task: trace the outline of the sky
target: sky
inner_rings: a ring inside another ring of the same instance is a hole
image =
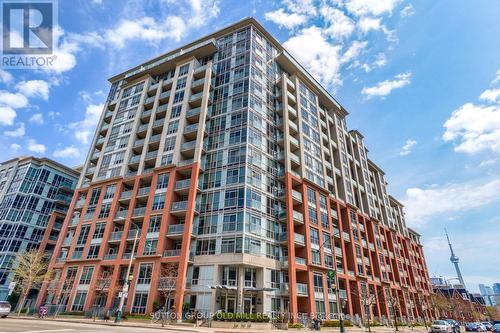
[[[40,70],[0,69],[0,161],[20,155],[46,156],[73,167],[84,162],[109,86],[107,79],[129,68],[246,17],[253,16],[291,52],[335,97],[349,112],[348,127],[364,133],[370,158],[386,171],[390,193],[405,205],[407,224],[421,233],[430,276],[455,277],[444,232],[445,227],[452,240],[467,286],[473,291],[478,291],[478,284],[500,282],[500,124],[500,19],[500,3],[496,0],[415,1],[401,0],[285,0],[277,1],[171,0],[59,0],[58,5],[58,24],[56,30],[55,67]]]

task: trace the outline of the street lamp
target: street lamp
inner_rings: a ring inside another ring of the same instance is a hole
[[[130,272],[134,256],[135,248],[139,237],[140,229],[139,229],[137,224],[130,222],[131,224],[132,225],[136,227],[136,233],[135,233],[133,245],[130,258],[129,259],[126,276],[126,280],[124,284],[121,292],[119,305],[117,310],[115,318],[115,322],[120,322],[125,299],[126,295],[128,298],[129,283],[130,285],[131,277]]]

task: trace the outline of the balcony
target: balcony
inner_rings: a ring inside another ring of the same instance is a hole
[[[176,202],[173,202],[171,206],[171,213],[178,216],[182,216],[187,210],[188,201],[180,201]]]
[[[109,238],[108,241],[110,242],[121,241],[121,239],[123,232],[121,231],[116,231],[111,233]]]
[[[63,242],[63,246],[70,246],[72,241],[72,237],[67,237],[69,238],[65,238]]]
[[[288,108],[288,112],[290,120],[291,119],[296,119],[298,115],[296,109],[289,105]]]
[[[303,214],[294,210],[293,213],[293,219],[294,223],[298,224],[302,224],[304,223]]]
[[[338,257],[342,258],[343,254],[342,256],[342,251],[340,247],[335,247],[335,255]]]
[[[185,154],[186,155],[193,156],[196,146],[196,140],[192,140],[194,141],[189,141],[182,144],[181,147],[181,153]]]
[[[186,119],[187,119],[191,121],[195,121],[199,120],[199,118],[201,111],[201,109],[202,108],[199,107],[191,109],[186,112]]]
[[[203,94],[203,92],[199,92],[199,93],[194,94],[190,96],[189,101],[190,104],[193,105],[197,106],[201,106]]]
[[[350,237],[349,233],[348,233],[344,231],[343,233],[342,231],[342,236],[345,241],[350,241]]]
[[[289,138],[290,146],[291,150],[293,147],[294,149],[299,148],[299,141],[294,137],[290,136]]]
[[[206,78],[202,78],[197,80],[196,80],[192,82],[191,89],[194,91],[202,91],[204,87],[205,79]]]
[[[293,153],[290,153],[290,160],[292,165],[296,167],[296,166],[300,166],[300,157]]]
[[[192,124],[185,127],[183,132],[184,136],[190,140],[192,140],[196,139],[197,134],[198,130],[198,124],[196,123],[197,124]]]
[[[160,95],[160,99],[162,102],[167,100],[170,96],[171,92],[170,90],[168,91],[162,92]]]
[[[185,225],[183,224],[176,224],[172,225],[169,225],[168,228],[167,237],[177,239],[182,239],[183,233],[184,233]]]
[[[142,147],[144,145],[145,139],[138,139],[140,140],[136,140],[134,143],[133,147],[135,148]]]
[[[100,132],[102,134],[106,133],[109,128],[109,124],[105,123],[104,123],[102,127],[101,125]]]
[[[293,94],[288,91],[287,90],[287,95],[289,104],[295,105],[296,103],[296,98]]]
[[[165,250],[163,254],[163,257],[175,257],[180,256],[181,252],[180,248],[175,250]]]
[[[116,211],[115,218],[116,219],[121,220],[119,219],[124,219],[126,218],[128,214],[128,210],[121,210],[117,212]]]
[[[111,254],[107,254],[104,256],[104,260],[113,260],[117,259],[117,254],[115,253]]]
[[[134,208],[133,212],[132,217],[143,217],[145,213],[146,209],[146,207],[137,207],[139,208]]]
[[[130,199],[132,195],[132,191],[130,189],[129,191],[125,191],[121,193],[120,198],[119,200],[122,201],[130,200]]]
[[[295,263],[299,265],[303,265],[305,266],[307,264],[306,259],[298,257],[295,258]]]
[[[156,110],[156,114],[158,114],[158,115],[163,113],[166,112],[167,108],[168,108],[168,104],[163,104],[159,106],[158,107]]]
[[[184,179],[186,180],[182,180],[176,181],[175,186],[175,192],[179,193],[180,194],[185,194],[189,192],[191,181],[191,179]]]
[[[297,292],[297,296],[308,296],[308,288],[307,284],[302,283],[298,283],[296,284]]]
[[[143,187],[139,188],[137,195],[137,197],[141,197],[148,196],[150,192],[150,188],[149,186],[147,187]]]
[[[156,160],[158,152],[159,151],[151,151],[147,153],[145,157],[145,161],[147,161]]]
[[[74,251],[71,258],[73,260],[77,260],[82,258],[82,256],[83,252],[81,251]]]
[[[149,106],[153,104],[155,100],[156,96],[153,96],[146,98],[144,102],[144,106]]]
[[[103,137],[99,138],[96,142],[96,146],[102,146],[105,140],[105,139],[106,138]]]
[[[294,233],[294,241],[295,245],[299,246],[305,246],[305,239],[304,235],[296,233]]]
[[[152,136],[151,137],[149,141],[149,145],[151,146],[156,143],[159,143],[161,139],[161,134],[157,134]],[[159,145],[153,145],[157,147]]]
[[[302,194],[298,191],[292,189],[292,197],[294,204],[301,204],[302,202]]]
[[[129,163],[131,165],[137,165],[139,164],[141,159],[141,155],[134,155],[130,158]]]
[[[78,225],[80,217],[81,216],[76,216],[72,218],[70,222],[70,226],[74,226]]]
[[[296,123],[292,121],[289,121],[289,125],[290,133],[293,134],[297,134],[298,132],[298,127]]]
[[[165,121],[165,118],[160,119],[156,120],[153,123],[153,128],[157,128],[162,127]]]
[[[130,229],[127,235],[127,240],[132,240],[136,238],[140,238],[141,232],[141,230],[139,229]]]
[[[141,124],[138,128],[137,133],[141,133],[147,131],[149,124],[147,123],[145,124]]]

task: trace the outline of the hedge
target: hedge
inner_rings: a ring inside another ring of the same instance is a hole
[[[288,326],[288,328],[292,328],[299,329],[304,328],[304,325],[300,323],[290,323]]]
[[[217,321],[240,322],[268,322],[271,320],[270,319],[267,315],[263,314],[259,314],[237,313],[226,313],[220,312],[213,315],[212,320]]]
[[[334,320],[332,321],[325,321],[320,325],[323,327],[340,327],[340,323],[338,320]],[[349,320],[345,320],[343,321],[344,327],[351,327],[352,325],[350,321]]]

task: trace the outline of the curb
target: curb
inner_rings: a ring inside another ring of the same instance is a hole
[[[177,326],[172,328],[172,324],[164,326],[166,327],[149,325],[138,323],[137,324],[130,322],[124,324],[120,324],[112,322],[97,322],[81,320],[59,319],[60,318],[52,319],[53,318],[47,319],[41,319],[26,317],[7,317],[13,319],[25,320],[55,322],[77,323],[81,324],[96,325],[118,327],[131,327],[151,329],[176,331],[201,333],[200,332],[205,333],[207,331],[203,331],[192,329]]]

